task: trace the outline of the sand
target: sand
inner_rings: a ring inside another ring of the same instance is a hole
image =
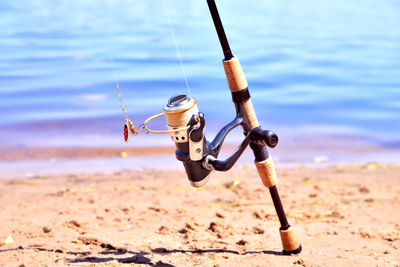
[[[252,164],[243,165],[225,173],[213,173],[210,181],[204,188],[196,189],[191,187],[183,171],[163,171],[159,170],[125,171],[113,173],[84,174],[0,180],[0,266],[231,266],[400,266],[400,166],[373,164],[319,168],[306,168],[278,169],[279,183],[278,188],[290,222],[302,243],[303,249],[300,255],[284,256],[278,231],[279,225],[268,191],[262,184]]]

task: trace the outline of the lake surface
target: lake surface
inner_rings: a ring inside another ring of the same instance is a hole
[[[139,124],[147,117],[159,112],[170,96],[187,91],[161,0],[115,1],[47,1],[43,0],[23,1],[4,0],[0,4],[0,145],[4,147],[47,146],[124,146],[122,135],[123,117],[114,80],[119,82],[125,105],[131,118]],[[281,144],[293,148],[310,146],[327,150],[338,142],[345,146],[371,146],[399,150],[400,144],[400,7],[399,1],[354,1],[307,1],[295,0],[290,2],[274,1],[216,1],[232,50],[240,59],[247,78],[254,105],[261,124],[281,135]],[[216,33],[205,1],[189,1],[165,0],[180,50],[192,95],[197,98],[200,110],[205,113],[207,121],[207,134],[211,138],[221,126],[235,116],[221,61],[223,57]],[[138,135],[129,146],[171,145],[168,136]],[[234,144],[241,136],[238,130],[231,139]],[[162,129],[165,122],[161,120],[152,125]],[[111,57],[115,63],[115,77]]]

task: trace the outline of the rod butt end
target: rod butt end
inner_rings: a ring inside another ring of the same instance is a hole
[[[284,229],[280,229],[281,241],[282,241],[283,251],[282,251],[284,255],[297,254],[301,252],[302,251],[302,247],[298,239],[297,238],[293,229],[290,225],[288,228]]]
[[[285,255],[298,254],[302,251],[302,247],[300,244],[299,247],[296,249],[291,251],[283,250],[282,249],[282,253]]]

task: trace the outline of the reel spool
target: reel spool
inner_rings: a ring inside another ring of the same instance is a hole
[[[187,126],[190,120],[193,116],[197,121],[198,109],[196,99],[187,96],[183,94],[174,96],[169,99],[167,104],[163,107],[163,112],[166,118],[168,128],[172,141],[176,143],[184,143],[188,141],[187,131],[181,130]]]

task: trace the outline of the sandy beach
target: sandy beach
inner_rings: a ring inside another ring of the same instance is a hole
[[[38,176],[27,178],[10,178],[0,180],[0,266],[240,266],[400,266],[400,166],[374,163],[318,168],[278,168],[279,183],[278,188],[290,222],[302,243],[303,250],[300,255],[284,256],[278,231],[279,225],[268,191],[261,183],[253,164],[242,164],[225,173],[214,173],[206,186],[199,189],[191,187],[183,170],[152,170],[88,173],[78,173],[70,175]]]

